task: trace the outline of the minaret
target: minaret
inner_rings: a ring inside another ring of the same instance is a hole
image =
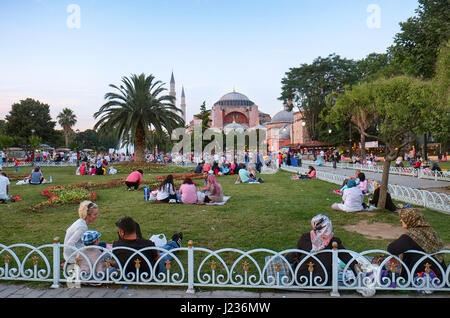
[[[185,97],[184,86],[182,86],[181,101],[180,107],[182,111],[182,117],[184,120],[186,124],[186,108]]]
[[[174,78],[173,71],[172,72],[170,83],[170,93],[169,91],[170,96],[172,96],[176,98],[175,86],[175,82]]]

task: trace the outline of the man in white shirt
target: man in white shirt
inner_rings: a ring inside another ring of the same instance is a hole
[[[9,199],[8,193],[9,191],[10,182],[9,180],[3,172],[2,173],[0,168],[0,201],[7,202],[5,201]]]
[[[363,203],[364,195],[360,189],[356,186],[356,182],[353,180],[349,180],[347,184],[347,189],[344,190],[342,198],[343,202],[341,203],[335,203],[330,207],[334,210],[348,212],[355,212],[364,210]]]

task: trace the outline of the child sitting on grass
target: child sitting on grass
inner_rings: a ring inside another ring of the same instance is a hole
[[[81,239],[83,244],[86,246],[90,246],[89,248],[85,248],[80,251],[77,256],[79,260],[79,268],[81,275],[81,279],[101,279],[108,269],[106,266],[106,259],[113,259],[112,254],[104,253],[104,249],[99,247],[99,238],[101,237],[101,233],[93,230],[88,230],[83,234]],[[96,264],[94,273],[91,278],[91,269],[94,268],[94,264]],[[112,267],[109,267],[109,272],[117,270]]]

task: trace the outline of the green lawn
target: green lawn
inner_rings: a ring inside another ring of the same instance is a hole
[[[385,249],[390,240],[379,240],[369,239],[357,233],[345,231],[343,226],[365,220],[369,222],[383,222],[399,226],[399,217],[393,212],[376,212],[372,216],[365,214],[348,214],[331,210],[331,204],[340,200],[339,196],[329,192],[337,187],[332,184],[318,180],[290,181],[290,173],[280,172],[275,175],[264,175],[265,183],[257,185],[234,185],[235,176],[220,177],[219,181],[223,186],[225,194],[233,196],[226,206],[206,206],[170,204],[154,204],[144,201],[142,190],[128,192],[125,187],[105,190],[97,190],[99,197],[100,216],[96,223],[90,225],[90,229],[94,229],[102,233],[102,240],[111,242],[117,238],[115,222],[119,217],[130,216],[139,222],[144,236],[164,232],[169,239],[173,232],[183,231],[185,247],[188,240],[193,240],[195,246],[216,249],[230,247],[246,250],[257,248],[268,248],[276,251],[295,247],[297,241],[302,233],[310,231],[310,219],[318,213],[324,213],[330,216],[333,221],[336,236],[340,237],[346,248],[358,251],[376,248]],[[0,206],[0,243],[7,245],[20,242],[31,244],[36,246],[50,243],[56,235],[63,240],[66,230],[78,217],[77,210],[78,204],[52,208],[39,212],[24,212],[28,206],[47,200],[40,196],[40,191],[51,185],[31,186],[17,186],[13,181],[10,193],[20,195],[24,200]],[[51,174],[54,181],[51,186],[92,180],[99,181],[126,177],[126,173],[112,176],[75,176],[75,168],[42,168],[47,179]],[[450,216],[430,210],[424,210],[426,217],[442,238],[447,246],[450,242],[450,232],[448,228]],[[27,174],[31,168],[20,168],[19,174]],[[13,169],[6,169],[7,173],[13,175]],[[143,180],[150,180],[151,176],[146,174]]]

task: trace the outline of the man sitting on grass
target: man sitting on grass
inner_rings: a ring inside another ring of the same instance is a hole
[[[146,260],[140,255],[127,248],[142,250],[148,248],[155,247],[155,245],[152,241],[140,238],[137,233],[139,226],[131,217],[124,217],[115,222],[118,230],[119,239],[113,243],[114,254],[119,260],[123,268],[131,256],[132,258],[124,270],[126,275],[130,273],[136,273],[136,265],[139,264],[139,273],[145,273],[152,274],[149,265],[154,266],[160,257],[160,253],[155,249],[149,249],[142,251],[142,255],[148,260]],[[167,251],[181,247],[182,237],[183,236],[181,232],[173,234],[170,242],[160,248]],[[159,261],[155,274],[166,272],[165,262],[172,260],[172,256],[168,253]]]
[[[243,183],[261,183],[262,181],[261,177],[257,180],[256,180],[254,175],[249,173],[248,168],[247,170],[243,164],[241,164],[241,166],[239,170],[239,174],[238,178],[235,183],[239,183],[239,181]]]

